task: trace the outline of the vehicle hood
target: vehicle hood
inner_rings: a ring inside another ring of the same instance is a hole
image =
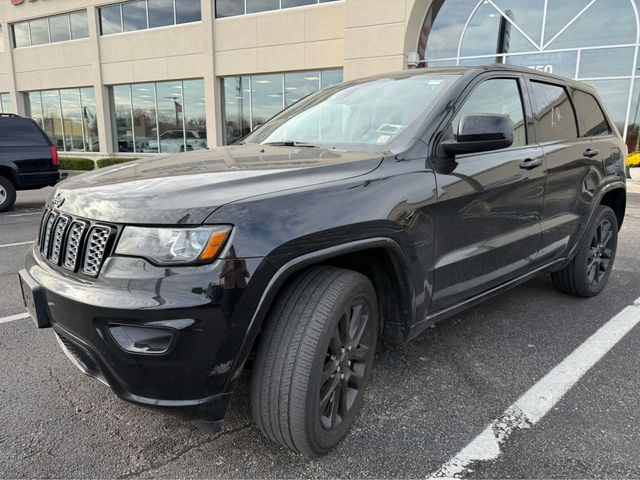
[[[369,152],[347,152],[325,149],[251,145],[238,145],[131,162],[72,177],[57,186],[49,200],[56,198],[56,203],[62,202],[58,208],[61,212],[89,219],[107,222],[137,224],[200,224],[219,207],[241,199],[360,176],[378,168],[383,156]]]

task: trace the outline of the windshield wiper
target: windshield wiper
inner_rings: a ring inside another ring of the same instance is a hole
[[[290,140],[286,141],[272,142],[263,143],[263,145],[280,146],[294,147],[311,148],[320,148],[318,146],[304,142],[301,142]]]

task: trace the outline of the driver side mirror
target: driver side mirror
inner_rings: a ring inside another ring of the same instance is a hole
[[[462,154],[478,153],[497,150],[507,148],[513,145],[513,124],[510,118],[504,115],[487,114],[464,115],[460,121],[457,139],[442,142],[441,146],[446,154],[451,157]]]

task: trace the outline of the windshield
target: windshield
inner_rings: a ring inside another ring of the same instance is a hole
[[[345,84],[327,88],[309,96],[282,112],[245,138],[243,143],[312,146],[350,150],[378,151],[389,150],[410,138],[438,101],[460,76],[453,74],[426,74],[396,78],[381,78],[357,84]]]

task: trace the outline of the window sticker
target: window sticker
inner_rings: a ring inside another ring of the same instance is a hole
[[[385,145],[391,140],[392,136],[393,135],[380,135],[377,140],[376,143],[376,145]]]
[[[385,134],[396,135],[405,127],[404,125],[390,124],[383,124],[377,129],[377,133]]]

